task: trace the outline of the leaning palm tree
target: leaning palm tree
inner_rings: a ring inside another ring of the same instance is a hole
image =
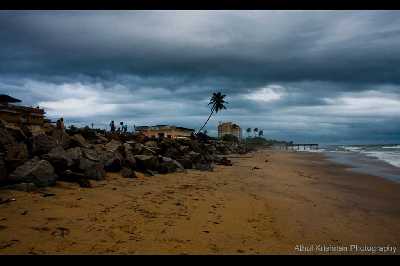
[[[211,112],[208,118],[204,124],[198,131],[198,133],[201,132],[201,131],[206,125],[214,112],[217,113],[221,110],[226,108],[227,107],[223,104],[229,103],[224,100],[224,99],[226,96],[227,95],[222,95],[221,92],[217,92],[219,93],[213,93],[213,94],[208,105],[212,105],[211,110]]]

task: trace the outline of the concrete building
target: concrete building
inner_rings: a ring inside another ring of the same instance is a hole
[[[0,119],[1,119],[9,123],[20,125],[24,124],[29,125],[42,125],[45,119],[44,116],[45,113],[43,109],[23,106],[16,105],[14,104],[22,101],[6,95],[0,95]]]
[[[177,138],[189,138],[194,131],[194,129],[185,128],[183,127],[179,127],[172,125],[157,125],[155,126],[141,126],[135,127],[135,131],[141,133],[150,138],[154,137],[155,138],[162,138],[162,137],[174,139]]]
[[[242,139],[242,133],[241,129],[239,125],[231,122],[226,122],[222,123],[220,122],[218,126],[218,137],[221,138],[225,135],[229,135],[228,134],[236,136],[239,140]]]

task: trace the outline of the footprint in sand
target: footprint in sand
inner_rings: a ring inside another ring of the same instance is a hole
[[[51,233],[51,235],[56,236],[60,236],[64,238],[66,236],[70,234],[70,230],[68,228],[62,227],[57,227],[56,230]]]
[[[20,242],[19,240],[14,240],[16,239],[8,241],[2,242],[0,242],[0,250],[3,249],[13,246]]]

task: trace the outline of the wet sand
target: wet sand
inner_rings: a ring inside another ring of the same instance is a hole
[[[76,184],[59,182],[56,187],[48,188],[47,192],[56,194],[45,198],[41,193],[0,190],[0,198],[16,198],[12,202],[0,205],[0,254],[313,254],[319,251],[304,253],[295,250],[296,245],[309,245],[344,246],[352,244],[382,246],[392,245],[400,249],[400,185],[381,178],[352,172],[339,165],[326,161],[321,154],[274,151],[260,151],[240,158],[232,158],[234,166],[216,166],[213,172],[205,172],[190,170],[185,173],[178,173],[148,177],[141,176],[137,179],[125,179],[116,174],[107,174],[107,181],[93,182],[94,188],[81,188]]]

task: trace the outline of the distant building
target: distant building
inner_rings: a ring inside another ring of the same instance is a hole
[[[242,138],[242,134],[241,129],[239,125],[231,122],[226,122],[222,123],[220,122],[218,126],[218,137],[221,138],[225,135],[229,135],[228,134],[236,136],[239,140]]]
[[[0,119],[1,119],[7,122],[19,125],[23,124],[32,125],[42,125],[45,120],[44,115],[45,113],[43,109],[23,106],[16,105],[13,103],[21,102],[21,100],[11,97],[7,95],[0,95]]]
[[[154,137],[157,138],[164,138],[162,137],[174,139],[179,138],[189,138],[194,131],[194,129],[185,128],[172,125],[158,125],[154,126],[136,126],[135,129],[136,132],[139,132],[150,138]]]

